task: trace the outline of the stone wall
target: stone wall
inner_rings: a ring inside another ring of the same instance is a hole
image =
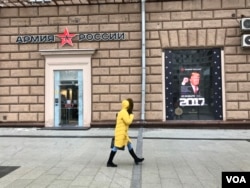
[[[98,50],[94,55],[92,61],[92,121],[98,121],[113,120],[116,112],[120,109],[120,100],[131,96],[135,101],[135,119],[140,120],[141,80],[141,19],[140,4],[136,3],[122,4],[78,6],[43,7],[21,8],[0,8],[0,121],[21,122],[44,122],[44,85],[45,81],[44,60],[39,51],[44,49],[79,48],[94,48]],[[250,119],[250,65],[249,50],[243,50],[240,45],[241,41],[241,34],[239,23],[242,16],[250,17],[250,0],[191,0],[189,1],[175,1],[151,3],[146,3],[146,49],[147,58],[146,115],[146,120],[162,120],[163,115],[162,76],[162,50],[167,49],[221,47],[224,51],[225,98],[226,120],[237,119]],[[71,33],[98,32],[125,32],[127,39],[123,41],[101,42],[74,42],[74,46],[60,46],[60,39],[56,43],[36,44],[16,44],[16,39],[18,35],[57,34],[62,33],[66,26]]]

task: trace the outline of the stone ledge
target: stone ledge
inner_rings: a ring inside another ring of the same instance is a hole
[[[136,121],[132,123],[131,128],[138,128],[142,127],[147,128],[167,128],[186,129],[250,129],[250,121],[243,120],[239,120],[223,121],[215,121],[211,120],[205,121],[207,120],[194,121],[175,120],[171,121],[143,121],[145,122],[140,121]],[[1,122],[0,120],[0,128],[2,127],[7,128],[28,127],[46,128],[44,122]],[[89,128],[115,128],[115,121],[96,121],[91,123]],[[53,129],[51,127],[47,129]]]
[[[209,128],[214,129],[250,129],[250,121],[241,120],[235,121],[215,121],[211,120],[205,121],[207,120],[195,121],[174,120],[172,121],[149,121],[141,122],[137,121],[132,123],[131,128],[137,128],[141,127],[148,128],[182,128],[189,129],[193,128],[200,129],[205,129]],[[91,125],[92,128],[114,128],[115,126],[115,122],[113,121],[106,121],[101,122],[92,122]]]
[[[1,122],[0,120],[0,129],[1,127],[8,128],[13,128],[26,127],[24,128],[29,127],[29,128],[36,127],[40,127],[40,128],[45,126],[44,122]]]

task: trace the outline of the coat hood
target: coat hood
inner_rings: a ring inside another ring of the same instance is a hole
[[[128,100],[123,100],[122,103],[122,109],[126,109],[127,110],[129,106],[129,104]]]

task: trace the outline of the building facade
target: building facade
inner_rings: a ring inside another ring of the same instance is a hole
[[[210,123],[224,124],[237,121],[248,124],[250,117],[250,49],[242,47],[242,36],[249,33],[241,30],[241,20],[250,16],[250,0],[192,0],[160,1],[107,1],[103,3],[90,1],[76,3],[72,1],[59,1],[64,4],[34,3],[24,4],[4,3],[0,8],[0,126],[32,126],[61,127],[65,126],[88,127],[92,125],[103,125],[107,122],[114,122],[116,112],[121,108],[121,100],[128,98],[133,98],[134,104],[135,123],[150,122],[151,126],[155,124],[161,124],[166,127],[172,123],[176,126],[185,123],[206,125]],[[198,83],[197,91],[193,91],[194,87],[191,81],[196,79]]]

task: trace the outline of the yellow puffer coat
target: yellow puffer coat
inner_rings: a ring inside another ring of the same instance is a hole
[[[114,145],[118,148],[121,148],[127,145],[129,141],[130,142],[131,142],[129,137],[128,134],[128,130],[129,126],[132,122],[134,118],[134,115],[127,112],[128,106],[129,108],[129,103],[127,100],[123,100],[122,103],[122,108],[117,115],[116,121],[115,134],[115,141]]]

